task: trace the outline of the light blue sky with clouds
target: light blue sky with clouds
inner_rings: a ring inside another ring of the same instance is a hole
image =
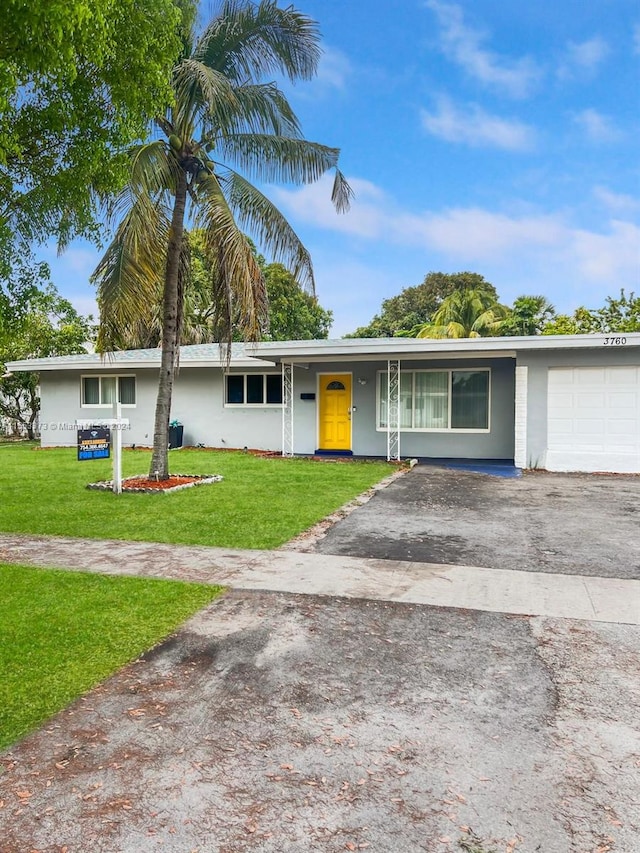
[[[319,21],[325,51],[317,79],[290,89],[290,96],[308,138],[342,148],[341,165],[357,196],[349,214],[338,216],[330,205],[330,179],[304,188],[272,187],[269,191],[312,253],[319,301],[334,312],[334,338],[369,322],[384,300],[421,281],[428,272],[470,270],[485,275],[508,305],[522,293],[545,295],[562,312],[582,304],[596,308],[622,288],[638,291],[640,239],[640,161],[638,144],[640,119],[640,8],[635,0],[539,0],[525,5],[505,0],[367,0],[298,0],[295,5]],[[59,259],[52,246],[43,250],[59,289],[83,311],[95,310],[89,276],[99,257],[99,250],[78,241]]]

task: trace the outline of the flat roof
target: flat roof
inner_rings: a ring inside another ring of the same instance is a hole
[[[640,347],[640,332],[609,335],[601,334],[497,337],[453,339],[405,338],[357,338],[249,343],[232,343],[228,366],[232,368],[265,369],[283,361],[295,363],[324,362],[340,360],[353,361],[413,358],[437,358],[441,356],[452,358],[479,355],[486,357],[515,357],[518,352],[528,351],[594,349],[621,347]],[[103,369],[160,367],[161,348],[147,349],[120,351],[104,354],[84,354],[12,361],[6,365],[8,371],[37,371],[97,368]],[[180,347],[180,366],[185,367],[216,367],[223,368],[227,366],[226,347],[216,344],[200,344]]]
[[[306,361],[361,360],[376,357],[381,359],[447,355],[481,354],[485,356],[513,357],[520,351],[580,349],[597,349],[605,347],[625,346],[640,347],[640,333],[606,335],[598,333],[582,335],[549,335],[452,339],[406,338],[354,338],[330,340],[267,342],[246,345],[246,352],[261,358],[277,361]]]
[[[127,369],[160,367],[161,359],[161,348],[150,349],[124,350],[104,354],[90,353],[13,361],[6,364],[7,371],[28,371],[71,370],[87,368],[115,369],[123,367]],[[218,367],[223,368],[227,366],[227,348],[216,344],[183,345],[180,349],[180,367]],[[246,344],[234,342],[231,346],[231,356],[228,367],[239,368],[274,367],[273,362],[263,360],[246,352]]]

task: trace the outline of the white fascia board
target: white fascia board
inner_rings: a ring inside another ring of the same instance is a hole
[[[109,358],[90,360],[72,360],[72,356],[60,362],[54,358],[49,358],[23,360],[6,363],[6,371],[11,372],[28,371],[32,372],[78,370],[89,371],[108,370],[160,369],[160,360],[140,360]],[[275,366],[275,362],[249,357],[243,357],[230,360],[229,368],[271,368]],[[225,362],[218,359],[208,359],[204,360],[180,360],[179,368],[219,368],[224,370],[228,367]]]
[[[339,353],[335,355],[323,355],[310,357],[306,354],[299,363],[296,358],[288,355],[280,357],[272,356],[277,362],[293,363],[296,367],[303,367],[308,369],[311,363],[316,364],[329,363],[333,364],[337,361],[348,363],[372,362],[394,360],[406,361],[471,360],[481,358],[517,358],[517,353],[514,349],[497,351],[491,350],[482,351],[478,350],[463,352],[454,351],[424,352],[419,351],[399,353],[390,353],[382,352],[371,354],[363,354]]]
[[[368,360],[378,357],[383,358],[451,357],[452,353],[501,356],[512,356],[518,352],[536,350],[595,349],[607,347],[610,340],[624,338],[626,347],[640,347],[640,333],[607,335],[598,333],[586,335],[567,335],[462,339],[418,339],[414,338],[372,339],[350,339],[316,342],[303,341],[293,342],[270,342],[254,345],[248,350],[257,357],[293,361],[298,358],[309,361]]]

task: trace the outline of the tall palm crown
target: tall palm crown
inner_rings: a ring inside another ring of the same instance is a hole
[[[273,1],[226,0],[202,34],[188,45],[173,74],[174,104],[156,122],[156,138],[130,151],[130,182],[114,205],[114,215],[121,218],[112,242],[94,274],[101,313],[99,347],[102,351],[117,348],[134,335],[136,323],[147,322],[154,305],[162,303],[162,359],[154,432],[154,450],[150,474],[168,477],[168,423],[190,253],[184,225],[201,230],[212,269],[211,300],[218,314],[218,324],[229,341],[233,319],[247,338],[256,338],[266,318],[266,293],[262,274],[245,232],[249,232],[272,258],[285,264],[308,289],[315,290],[310,256],[282,214],[251,181],[305,183],[316,181],[330,169],[336,169],[332,198],[338,213],[348,209],[351,191],[337,167],[339,150],[305,140],[294,112],[278,85],[263,78],[278,73],[294,81],[314,76],[320,54],[318,29],[314,21],[290,7],[282,9]]]
[[[499,303],[492,294],[480,289],[465,289],[454,292],[444,299],[439,309],[435,312],[430,323],[425,324],[417,330],[416,337],[423,338],[474,338],[501,334],[502,325],[508,314],[508,309]]]

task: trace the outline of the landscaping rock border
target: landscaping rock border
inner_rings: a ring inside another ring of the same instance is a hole
[[[136,481],[142,479],[146,479],[146,475],[139,475],[133,476],[123,479],[122,484],[122,491],[132,493],[142,493],[153,494],[160,493],[164,494],[196,486],[209,484],[222,481],[223,475],[203,475],[183,474],[177,473],[171,475],[174,477],[187,477],[192,478],[192,482],[180,484],[164,489],[127,486],[127,482]],[[92,490],[109,491],[113,491],[113,480],[109,480],[87,484],[87,488]]]

